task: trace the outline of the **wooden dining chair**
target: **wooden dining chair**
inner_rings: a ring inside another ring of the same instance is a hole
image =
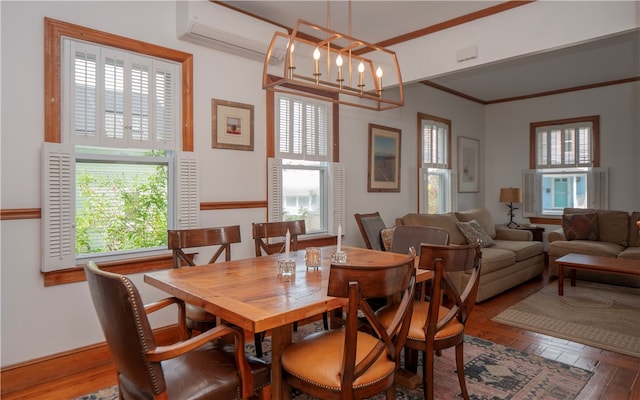
[[[186,266],[196,266],[194,259],[194,255],[185,253],[185,249],[196,249],[213,251],[213,254],[206,264],[210,264],[215,263],[223,254],[225,262],[231,260],[231,244],[241,242],[240,225],[233,225],[231,226],[215,227],[188,229],[172,230],[168,230],[168,247],[173,253],[173,268],[179,268]],[[203,308],[187,303],[186,306],[186,322],[189,335],[194,331],[203,332],[216,326],[216,316],[205,311]]]
[[[130,279],[122,275],[103,271],[94,262],[88,262],[84,268],[91,297],[117,372],[119,399],[247,399],[252,398],[257,390],[260,399],[266,399],[270,394],[270,365],[255,357],[245,354],[243,333],[240,328],[221,325],[187,340],[185,320],[185,304],[174,296],[145,306],[137,289]],[[148,314],[165,308],[176,304],[178,312],[177,324],[181,340],[175,343],[161,346],[157,344],[148,319]]]
[[[298,236],[306,233],[306,227],[305,220],[295,220],[291,221],[284,221],[256,223],[252,223],[252,233],[254,241],[256,258],[265,255],[270,255],[280,253],[284,253],[286,244],[285,239],[288,231],[290,235],[290,251],[296,251],[299,249],[298,244]],[[255,339],[256,354],[261,358],[263,353],[261,344],[265,336],[264,332],[255,333],[254,339]],[[328,315],[325,311],[322,316],[325,330],[328,329]],[[297,321],[294,324],[294,330],[297,330]],[[277,240],[272,242],[273,238]]]
[[[430,400],[434,399],[434,359],[435,353],[446,348],[455,347],[457,373],[463,399],[469,399],[465,381],[463,352],[465,324],[474,306],[478,287],[481,265],[481,244],[477,244],[449,246],[422,244],[421,255],[419,261],[420,268],[434,271],[434,276],[428,293],[430,301],[419,300],[414,303],[410,327],[405,346],[409,349],[415,349],[423,354],[423,382],[424,398]],[[453,272],[470,273],[471,277],[461,294],[449,275]],[[392,322],[394,316],[391,310],[382,310],[380,318],[386,326]],[[446,307],[441,303],[444,296],[453,305]],[[404,364],[406,369],[411,370],[416,366]]]
[[[395,228],[391,245],[390,251],[397,253],[406,253],[410,247],[414,247],[417,251],[417,255],[420,256],[421,248],[421,244],[424,243],[440,245],[449,245],[449,234],[447,230],[429,226],[420,226],[400,225]]]
[[[294,220],[292,221],[285,221],[257,223],[252,223],[252,232],[255,248],[255,253],[257,257],[264,255],[268,255],[280,253],[284,253],[286,244],[284,240],[288,231],[290,235],[290,251],[298,251],[298,236],[306,234],[306,226],[304,220]]]
[[[348,264],[331,264],[327,295],[348,299],[346,309],[345,324],[342,328],[314,333],[305,337],[285,349],[281,357],[282,375],[285,382],[294,388],[317,398],[329,400],[336,399],[366,399],[384,391],[387,400],[395,399],[396,376],[401,352],[409,327],[415,287],[415,250],[411,249],[408,257],[399,263],[376,267],[355,262]],[[393,323],[383,325],[365,299],[373,297],[388,297],[397,299],[391,310]],[[365,317],[372,329],[372,334],[361,331],[359,315]]]
[[[364,213],[362,214],[358,213],[354,214],[355,219],[360,232],[367,249],[381,250],[385,251],[380,232],[386,228],[385,224],[378,211],[371,213]]]

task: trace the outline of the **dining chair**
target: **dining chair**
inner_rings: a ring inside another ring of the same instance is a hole
[[[205,250],[204,248],[212,248],[213,254],[206,264],[211,264],[216,262],[220,256],[224,254],[225,261],[231,260],[231,243],[241,243],[240,225],[231,225],[233,226],[213,227],[188,229],[168,230],[168,248],[173,252],[173,268],[180,268],[184,266],[196,266],[194,259],[194,255],[187,255],[184,250],[198,248]],[[188,303],[186,303],[186,324],[190,337],[194,331],[203,332],[216,326],[216,316],[207,312],[202,308]]]
[[[377,250],[385,250],[380,233],[386,226],[378,211],[371,213],[366,213],[362,214],[358,213],[354,214],[355,219],[362,237],[367,248]]]
[[[290,251],[296,251],[299,249],[298,244],[298,236],[306,233],[306,227],[305,220],[295,220],[291,221],[285,221],[254,223],[252,225],[252,233],[254,241],[256,258],[265,255],[270,255],[285,252],[286,242],[284,240],[288,231],[290,235]],[[257,357],[262,357],[262,348],[261,344],[265,336],[265,332],[259,332],[254,335],[256,351]],[[328,323],[328,312],[322,313],[323,324],[326,331],[329,328]],[[297,321],[294,324],[294,330],[297,330]],[[272,239],[277,241],[271,242]]]
[[[187,339],[184,302],[174,297],[161,300],[152,304],[144,305],[137,289],[130,279],[123,275],[103,271],[91,260],[84,268],[92,300],[118,375],[119,399],[250,399],[256,394],[263,400],[270,396],[270,364],[253,356],[245,354],[243,333],[240,328],[220,325],[199,335]],[[177,323],[180,342],[158,346],[148,319],[148,314],[165,308],[173,304],[179,309]]]
[[[428,294],[430,301],[418,300],[414,302],[410,327],[404,348],[415,349],[423,354],[423,382],[424,398],[430,400],[434,399],[434,353],[455,346],[456,366],[458,378],[463,398],[469,400],[465,381],[463,352],[465,324],[474,306],[477,292],[481,266],[481,246],[479,242],[475,244],[450,246],[422,244],[419,268],[435,271]],[[449,275],[453,272],[468,273],[472,275],[461,294]],[[390,309],[380,311],[380,318],[386,326],[392,322],[394,315]],[[442,303],[444,296],[452,305],[445,307]],[[405,365],[405,369],[412,370],[414,366]]]
[[[411,249],[408,256],[399,263],[376,267],[351,261],[347,264],[331,264],[327,295],[347,299],[345,323],[341,328],[318,332],[308,335],[285,349],[281,357],[282,374],[284,382],[294,388],[316,398],[329,400],[336,399],[366,399],[384,391],[388,400],[395,399],[396,376],[399,365],[400,353],[405,342],[409,327],[415,287],[415,250]],[[397,302],[393,304],[393,323],[383,326],[365,299],[371,297],[386,297],[395,298]],[[360,315],[365,318],[373,329],[372,334],[360,330]]]
[[[268,255],[280,253],[284,253],[286,244],[284,240],[288,231],[290,234],[290,251],[298,251],[298,236],[306,234],[306,226],[304,220],[294,220],[292,221],[264,222],[265,223],[252,223],[252,231],[255,247],[255,253],[257,257],[264,255]],[[279,239],[273,242],[272,239]]]
[[[449,245],[449,234],[447,230],[429,226],[398,225],[394,231],[390,251],[397,253],[406,253],[410,247],[414,247],[417,251],[417,255],[420,256],[421,248],[421,243],[426,243],[440,245]]]

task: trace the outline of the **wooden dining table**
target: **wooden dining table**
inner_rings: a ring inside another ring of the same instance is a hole
[[[250,333],[270,330],[272,342],[271,371],[272,399],[290,399],[291,391],[282,380],[280,357],[285,348],[292,343],[292,327],[294,322],[343,307],[347,299],[331,297],[327,293],[331,255],[336,250],[335,246],[321,247],[321,267],[309,270],[305,265],[305,250],[290,252],[290,260],[296,261],[295,275],[285,278],[278,273],[278,260],[285,259],[285,254],[281,254],[229,261],[195,267],[156,271],[144,275],[145,282],[187,302],[201,307],[225,321],[243,328]],[[406,260],[407,255],[345,246],[341,250],[347,253],[347,263],[365,266],[376,266],[397,263]],[[417,270],[416,281],[423,282],[431,278],[431,271]]]

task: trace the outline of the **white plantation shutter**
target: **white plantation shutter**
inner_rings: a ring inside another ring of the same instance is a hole
[[[540,191],[542,186],[541,179],[541,174],[534,169],[523,170],[523,200],[522,209],[523,217],[534,217],[540,215],[542,210],[541,209],[542,205],[540,203],[541,195]]]
[[[130,52],[69,39],[63,39],[63,49],[67,62],[63,63],[63,74],[67,83],[63,89],[63,125],[68,135],[65,142],[83,145],[98,146],[171,150],[176,148],[177,139],[174,132],[180,132],[179,109],[179,102],[175,101],[181,93],[180,67],[177,63],[136,55]]]
[[[588,171],[587,178],[589,206],[590,208],[599,209],[608,209],[608,168],[593,168]]]
[[[282,193],[282,160],[274,158],[268,158],[268,215],[269,221],[282,221],[283,204]]]
[[[75,161],[73,146],[44,142],[42,168],[43,173],[42,204],[42,247],[42,262],[41,271],[46,272],[54,270],[70,268],[75,266]]]
[[[177,210],[177,229],[195,228],[199,226],[199,211],[198,174],[198,162],[196,153],[184,152],[180,152],[177,156],[177,188],[176,192]]]
[[[343,164],[339,163],[332,163],[329,170],[331,185],[329,207],[329,227],[333,230],[329,233],[336,235],[338,231],[338,226],[342,226],[342,233],[345,234],[346,218],[346,206],[345,202],[346,196],[346,176]]]
[[[313,161],[331,161],[330,145],[329,140],[331,133],[331,104],[329,103],[279,94],[276,103],[276,114],[278,118],[276,126],[276,158]]]

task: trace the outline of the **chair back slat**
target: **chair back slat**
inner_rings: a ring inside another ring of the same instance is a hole
[[[257,257],[264,255],[283,253],[285,250],[285,243],[284,239],[288,230],[290,235],[290,251],[298,251],[298,236],[306,234],[306,226],[304,220],[295,220],[293,221],[286,221],[255,223],[252,224],[252,231],[255,247],[255,253]],[[275,239],[281,237],[282,241],[271,243],[269,239]]]
[[[174,268],[179,268],[184,265],[192,266],[196,265],[192,258],[185,254],[184,249],[200,247],[219,246],[207,264],[215,263],[224,252],[226,262],[231,259],[230,245],[233,243],[241,243],[241,237],[239,225],[233,225],[231,226],[201,228],[176,230],[168,230],[168,247],[173,253],[173,264]]]

